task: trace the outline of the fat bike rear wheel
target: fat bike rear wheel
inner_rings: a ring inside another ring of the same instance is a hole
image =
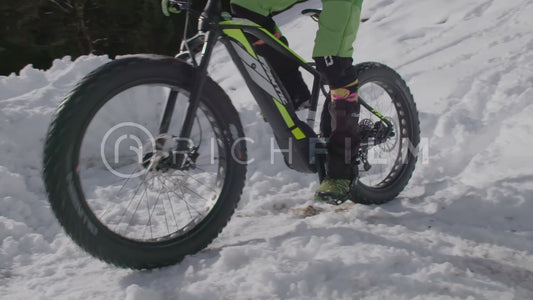
[[[361,107],[359,130],[362,139],[358,157],[353,168],[358,168],[360,174],[352,183],[350,200],[357,203],[366,204],[382,204],[393,200],[407,185],[414,171],[418,155],[418,147],[420,140],[420,128],[417,108],[408,86],[398,73],[383,64],[372,62],[366,62],[355,66],[359,81],[359,97],[369,105]],[[321,136],[328,137],[331,131],[331,119],[326,108],[330,101],[326,100],[321,118]],[[321,172],[320,179],[324,178],[325,173]],[[388,121],[384,122],[383,117]],[[387,130],[389,125],[391,130]]]
[[[102,66],[84,78],[61,105],[54,118],[47,135],[44,152],[44,181],[53,212],[69,236],[87,252],[104,261],[122,267],[141,269],[160,267],[177,263],[186,256],[202,250],[221,232],[235,210],[244,185],[246,153],[243,129],[237,112],[224,92],[215,82],[207,78],[195,117],[191,135],[185,139],[178,136],[188,106],[195,70],[183,61],[161,56],[137,56],[117,60]],[[167,99],[171,93],[178,93],[169,130],[163,134],[158,133]]]

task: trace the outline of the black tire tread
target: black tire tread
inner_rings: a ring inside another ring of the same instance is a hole
[[[126,74],[132,70],[139,70],[149,65],[176,72],[176,75],[184,80],[190,80],[183,85],[191,85],[194,71],[192,67],[184,62],[166,56],[150,55],[140,55],[113,61],[100,67],[82,79],[60,105],[54,116],[46,137],[43,160],[43,178],[51,207],[56,217],[69,236],[82,248],[95,257],[105,262],[121,267],[136,269],[147,269],[175,264],[182,260],[187,255],[192,254],[205,248],[218,236],[229,221],[238,204],[244,185],[246,166],[241,164],[238,168],[233,168],[234,174],[227,174],[231,181],[231,199],[221,199],[225,204],[216,212],[225,216],[221,218],[216,218],[216,223],[205,226],[205,230],[195,236],[203,235],[200,239],[196,238],[194,245],[186,245],[185,250],[180,252],[180,245],[175,245],[166,249],[168,255],[155,259],[151,257],[145,260],[141,259],[143,252],[153,251],[150,246],[140,245],[138,249],[132,249],[128,252],[120,252],[120,249],[109,249],[124,242],[119,240],[115,245],[109,243],[109,237],[107,232],[104,240],[101,233],[96,236],[92,234],[86,220],[80,217],[79,210],[89,209],[84,203],[78,204],[66,193],[68,183],[65,179],[69,171],[65,163],[66,159],[72,154],[73,148],[72,141],[76,138],[69,129],[73,123],[78,121],[80,113],[92,108],[91,104],[86,97],[94,89],[98,88],[103,84],[113,81],[116,76]],[[215,82],[208,78],[204,87],[204,93],[214,95],[219,113],[230,119],[237,128],[240,135],[244,136],[238,113],[225,93]],[[243,144],[243,151],[246,156],[246,150]],[[100,226],[99,231],[104,229]]]
[[[401,91],[405,104],[408,109],[411,126],[413,126],[413,131],[411,133],[415,139],[413,144],[418,145],[420,137],[420,125],[417,108],[410,90],[406,83],[396,71],[389,67],[383,64],[375,62],[366,62],[355,65],[355,72],[360,81],[360,84],[364,84],[366,79],[370,82],[377,83],[371,78],[386,78],[389,84],[393,84],[397,90]],[[412,176],[418,157],[416,156],[410,158],[407,168],[404,168],[403,172],[408,173],[398,177],[396,181],[385,189],[379,189],[368,188],[356,183],[352,188],[350,200],[356,203],[367,205],[377,204],[377,205],[386,203],[396,198],[406,186]],[[331,128],[330,124],[331,120],[326,108],[329,102],[326,101],[321,117],[321,131],[322,135],[326,136],[330,134]],[[325,172],[318,175],[321,181],[325,176]],[[326,159],[322,159],[323,164]]]
[[[406,186],[413,175],[418,156],[417,155],[410,158],[408,167],[403,171],[407,175],[400,176],[393,185],[386,191],[381,191],[377,192],[373,190],[369,191],[359,186],[352,190],[352,201],[360,204],[369,205],[375,204],[377,205],[386,203],[396,198]],[[358,78],[364,73],[375,72],[380,72],[386,74],[389,79],[395,81],[395,85],[403,91],[404,95],[404,101],[406,99],[409,112],[409,117],[413,123],[414,128],[415,132],[412,132],[415,138],[415,146],[418,146],[420,135],[420,124],[417,107],[412,94],[408,86],[401,76],[393,69],[380,63],[374,62],[367,62],[356,65]]]

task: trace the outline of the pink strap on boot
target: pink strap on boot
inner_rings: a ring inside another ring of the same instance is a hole
[[[335,89],[331,90],[331,99],[332,101],[343,100],[350,102],[357,102],[358,100],[358,93],[356,92],[350,92],[350,90],[346,88],[337,88],[339,89]]]
[[[357,91],[359,82],[357,78],[355,81],[349,84],[344,87],[335,89],[331,89],[331,93],[330,91],[332,101],[343,100],[350,102],[357,102],[358,100],[358,95]]]

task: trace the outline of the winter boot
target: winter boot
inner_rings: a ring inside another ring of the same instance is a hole
[[[353,164],[357,154],[360,140],[358,126],[360,106],[358,100],[358,79],[340,88],[331,88],[331,102],[329,107],[329,111],[331,116],[331,127],[332,131],[327,146],[328,152],[326,162],[326,168],[327,178],[322,183],[315,194],[315,199],[321,201],[332,204],[340,204],[350,198],[350,184],[358,175],[358,169]]]
[[[350,198],[350,189],[351,179],[331,179],[327,178],[322,182],[320,186],[317,190],[315,194],[315,200],[326,203],[336,205],[340,204],[344,202]]]

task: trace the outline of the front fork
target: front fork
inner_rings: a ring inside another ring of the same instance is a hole
[[[195,71],[193,75],[191,92],[189,96],[189,103],[185,117],[181,129],[175,150],[166,159],[168,165],[174,168],[184,168],[187,161],[189,147],[189,140],[193,126],[196,114],[202,95],[203,88],[207,77],[207,70],[218,35],[217,32],[210,31],[206,34],[200,64],[194,68]],[[171,90],[168,97],[165,105],[160,123],[158,136],[155,141],[156,151],[163,151],[167,139],[170,126],[176,103],[179,92],[176,90]],[[194,56],[194,53],[188,54]]]

